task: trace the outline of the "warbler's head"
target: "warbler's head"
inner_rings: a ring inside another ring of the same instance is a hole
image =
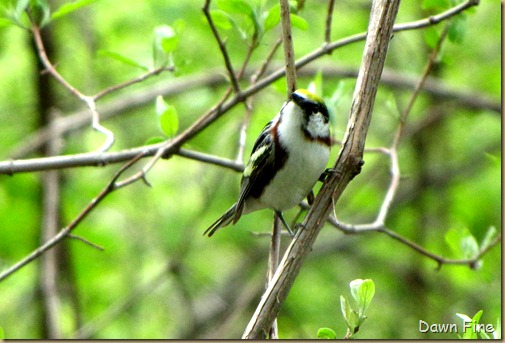
[[[322,98],[312,93],[305,89],[298,89],[292,93],[292,100],[287,103],[285,112],[291,113],[288,120],[299,123],[307,138],[312,140],[321,138],[325,139],[330,137],[329,122],[329,115],[328,110]]]

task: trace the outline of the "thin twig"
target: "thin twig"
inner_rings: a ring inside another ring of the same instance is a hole
[[[449,259],[441,255],[438,255],[429,251],[416,243],[388,228],[383,224],[374,223],[362,224],[351,224],[342,222],[330,215],[327,219],[327,223],[343,233],[347,235],[363,234],[373,232],[378,232],[383,233],[390,237],[411,248],[422,255],[437,262],[440,268],[442,264],[453,264],[474,266],[483,255],[489,251],[491,247],[497,244],[501,239],[501,235],[497,237],[487,246],[483,250],[479,251],[478,255],[470,259]],[[310,207],[305,201],[299,204],[301,209],[309,211]],[[257,236],[263,236],[263,234],[254,234]]]
[[[70,233],[66,236],[69,238],[75,239],[80,241],[91,247],[100,251],[104,251],[105,249],[101,246],[88,240],[81,236]]]
[[[49,60],[42,38],[41,34],[40,29],[36,23],[32,19],[32,27],[31,29],[40,60],[46,69],[63,87],[69,91],[76,97],[82,101],[86,103],[87,99],[87,96],[83,94],[69,83],[66,80],[61,74],[57,71]]]
[[[332,218],[328,218],[328,222],[338,229],[346,234],[359,234],[373,232],[378,232],[383,233],[416,251],[422,255],[431,259],[437,262],[437,269],[440,269],[442,265],[446,264],[459,265],[467,265],[474,269],[478,262],[489,250],[500,242],[501,242],[501,235],[497,235],[487,246],[482,249],[474,256],[468,259],[452,259],[430,252],[416,243],[387,228],[383,225],[371,224],[359,224],[355,225],[342,223]]]
[[[133,79],[127,81],[107,88],[99,92],[92,97],[95,101],[111,93],[127,87],[136,83],[140,83],[153,76],[158,75],[164,71],[174,71],[174,67],[168,67],[164,66],[150,71]]]
[[[211,0],[206,0],[204,5],[202,9],[209,25],[217,42],[225,63],[226,68],[228,72],[230,79],[234,92],[238,94],[240,93],[240,89],[237,78],[234,71],[224,42],[221,38],[217,29],[212,19],[209,8]]]
[[[242,163],[246,144],[247,129],[249,125],[252,114],[252,110],[253,96],[249,96],[244,103],[245,103],[246,107],[246,112],[244,118],[241,125],[239,137],[238,151],[237,156],[235,161],[238,163]],[[252,87],[257,81],[265,72],[268,66],[271,62],[275,53],[282,44],[282,36],[276,42],[270,51],[267,55],[263,62],[256,72],[251,76],[250,81]],[[241,70],[244,71],[244,68]]]
[[[35,43],[42,63],[46,69],[62,86],[68,90],[75,96],[83,102],[84,102],[89,109],[92,115],[92,128],[97,131],[100,132],[106,136],[106,140],[98,150],[100,152],[108,151],[114,142],[114,134],[100,124],[100,116],[96,109],[96,104],[94,98],[86,95],[82,93],[65,80],[58,71],[57,71],[49,60],[42,39],[40,29],[36,23],[32,20],[32,31]]]
[[[4,280],[8,277],[40,256],[47,251],[52,248],[68,236],[87,216],[107,195],[120,188],[117,182],[122,173],[128,169],[140,159],[141,155],[140,154],[123,165],[116,173],[112,179],[107,185],[83,210],[69,225],[62,229],[53,237],[40,246],[27,256],[0,274],[0,282]]]
[[[446,11],[436,15],[431,16],[425,19],[419,20],[414,22],[398,24],[393,27],[393,32],[397,32],[422,28],[430,26],[435,25],[456,15],[462,12],[471,7],[479,5],[480,0],[468,0],[460,4],[451,8]]]
[[[284,50],[284,54],[286,78],[288,98],[291,98],[291,94],[296,90],[296,75],[294,55],[293,39],[292,38],[290,16],[290,5],[288,0],[280,0],[280,11],[281,21],[282,35]]]
[[[246,143],[247,130],[252,113],[252,104],[253,100],[252,97],[247,97],[249,98],[244,99],[243,103],[245,107],[245,114],[239,132],[239,137],[237,153],[235,160],[236,163],[242,163],[243,160]],[[237,79],[240,80],[244,75],[248,64],[252,55],[253,51],[257,48],[258,44],[258,35],[256,31],[253,35],[251,43],[249,45],[244,61],[240,70],[237,76]],[[253,87],[255,80],[252,80],[251,85]]]
[[[325,36],[325,44],[329,44],[331,41],[331,28],[333,13],[334,8],[335,0],[329,0],[327,16],[326,17]]]
[[[378,228],[383,227],[390,208],[397,192],[401,176],[397,150],[399,145],[400,139],[404,130],[408,117],[428,76],[431,72],[434,65],[442,44],[445,39],[447,32],[447,25],[439,39],[436,46],[431,53],[421,76],[411,96],[407,105],[400,115],[400,119],[391,146],[386,150],[391,162],[390,175],[391,173],[391,180],[388,189],[384,198],[377,216],[374,222],[369,225],[374,226]]]
[[[266,287],[268,288],[273,279],[275,273],[277,269],[279,264],[280,254],[280,246],[282,234],[282,229],[283,227],[278,216],[274,213],[273,227],[273,231],[271,235],[271,242],[269,252],[269,257],[267,279],[267,283]],[[277,321],[275,318],[269,331],[269,339],[278,339],[278,332]]]

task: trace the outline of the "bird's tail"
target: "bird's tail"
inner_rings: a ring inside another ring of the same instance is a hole
[[[211,237],[218,229],[226,226],[230,224],[234,218],[235,214],[236,204],[235,204],[229,209],[218,219],[207,229],[205,231],[202,235],[207,235],[208,233],[208,237]]]

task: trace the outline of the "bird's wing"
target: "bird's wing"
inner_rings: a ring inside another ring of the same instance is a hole
[[[264,128],[255,142],[250,158],[244,170],[241,182],[241,189],[234,216],[233,223],[236,223],[240,218],[246,200],[250,195],[256,198],[260,196],[265,185],[270,181],[274,174],[275,152],[275,145],[273,141],[271,132],[276,123],[276,120],[271,120]]]

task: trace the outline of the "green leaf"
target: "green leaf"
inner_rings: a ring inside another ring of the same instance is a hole
[[[302,30],[305,31],[308,29],[308,22],[303,18],[295,14],[291,13],[290,16],[291,25],[294,27]]]
[[[465,37],[467,29],[466,16],[462,14],[456,16],[450,21],[448,29],[448,38],[451,42],[456,43],[462,43]]]
[[[479,323],[480,321],[480,319],[483,313],[483,310],[481,310],[477,312],[472,319],[475,323]]]
[[[437,28],[432,26],[424,30],[424,40],[428,47],[432,49],[436,47],[440,38],[440,34]]]
[[[215,25],[225,30],[230,30],[233,26],[233,25],[232,21],[227,13],[221,10],[214,10],[210,12],[210,14]]]
[[[21,18],[25,13],[25,9],[26,9],[28,5],[30,0],[18,0],[14,7],[13,0],[9,6],[3,5],[2,8],[2,12],[4,12],[5,16],[10,22],[9,24],[13,23],[18,26],[25,29],[29,29],[28,21],[26,24],[22,23]]]
[[[481,339],[491,339],[491,338],[487,333],[483,331],[479,331],[479,336],[480,334]]]
[[[157,43],[163,50],[167,54],[173,51],[178,46],[179,39],[174,29],[171,26],[163,25],[155,28],[155,39]]]
[[[490,226],[492,227],[489,227],[484,238],[483,239],[480,246],[480,250],[486,249],[491,243],[494,238],[496,237],[497,231],[495,227],[494,226]]]
[[[217,7],[226,12],[231,13],[240,14],[244,14],[250,17],[252,17],[254,12],[252,7],[246,1],[242,0],[218,0],[216,1]]]
[[[47,0],[32,0],[30,3],[30,7],[32,15],[36,24],[41,27],[42,27],[49,23],[50,19],[50,8],[48,3]]]
[[[456,313],[456,315],[462,319],[464,323],[472,322],[472,326],[468,327],[467,328],[463,333],[463,336],[460,337],[463,339],[477,339],[477,333],[473,330],[474,326],[474,325],[478,324],[483,313],[482,309],[475,314],[473,318],[469,318],[468,316],[464,314]]]
[[[8,26],[13,24],[13,21],[10,19],[4,18],[0,18],[0,28]]]
[[[280,5],[278,4],[272,7],[268,12],[264,22],[264,27],[265,31],[267,31],[275,27],[280,21]]]
[[[462,239],[461,244],[462,251],[463,253],[463,257],[467,259],[473,258],[475,256],[479,253],[479,247],[477,241],[474,236],[470,234]]]
[[[125,64],[139,68],[143,70],[148,71],[147,67],[141,64],[130,58],[115,52],[106,50],[98,50],[97,54],[99,55],[97,56],[107,57],[111,58]]]
[[[161,143],[165,141],[166,139],[164,137],[158,136],[153,136],[155,137],[151,137],[143,144],[146,145],[152,145]]]
[[[341,295],[340,297],[341,309],[344,319],[346,322],[347,323],[349,322],[348,318],[350,317],[350,314],[352,310],[347,300],[344,296]]]
[[[18,0],[14,11],[14,18],[18,23],[19,21],[21,16],[24,12],[28,6],[30,2],[30,0]]]
[[[323,339],[336,339],[336,332],[333,330],[329,328],[320,328],[317,333],[317,337]]]
[[[159,117],[160,126],[163,132],[169,137],[173,137],[177,133],[178,127],[178,119],[177,112],[174,106],[167,104],[164,100],[162,96],[158,96],[156,99],[156,111]]]
[[[362,280],[358,279],[351,282],[351,291],[353,294],[359,305],[359,317],[365,319],[365,312],[369,306],[372,300],[375,293],[375,285],[371,279]],[[355,290],[353,293],[353,288]]]
[[[97,1],[98,0],[79,0],[70,3],[66,3],[62,5],[56,10],[52,13],[51,18],[52,19],[57,19],[62,17],[66,15],[83,7],[91,4]]]
[[[341,303],[341,308],[344,318],[349,329],[351,333],[355,332],[357,327],[359,327],[359,320],[358,315],[350,306],[346,298],[341,295],[340,297]]]
[[[5,338],[4,332],[1,326],[0,327],[0,340],[6,339]]]
[[[171,26],[163,25],[155,28],[155,32],[153,42],[153,60],[154,68],[157,68],[165,66],[171,61],[171,52],[178,46],[179,38],[174,29]]]
[[[447,232],[445,236],[446,243],[447,243],[453,252],[458,258],[469,259],[474,257],[479,251],[478,243],[473,235],[469,231],[467,228],[462,229],[452,229]]]
[[[495,331],[493,333],[493,338],[496,339],[501,339],[501,320],[502,319],[498,318],[495,326],[494,327]]]
[[[218,8],[225,12],[229,14],[240,14],[245,16],[251,23],[246,25],[240,25],[243,27],[239,27],[233,20],[234,25],[239,33],[242,39],[248,39],[248,29],[243,29],[245,28],[254,27],[254,33],[256,34],[260,31],[260,27],[256,13],[253,8],[249,3],[251,1],[237,0],[217,0],[216,5],[217,3]]]
[[[351,294],[355,300],[359,303],[359,298],[358,294],[359,288],[364,281],[365,280],[360,279],[356,279],[350,282],[350,286]]]

